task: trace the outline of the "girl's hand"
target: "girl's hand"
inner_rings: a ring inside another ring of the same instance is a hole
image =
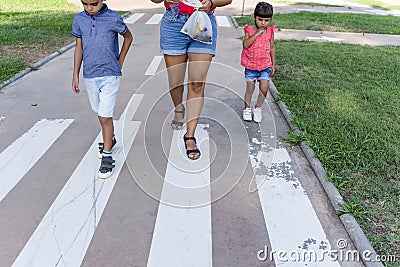
[[[202,4],[202,7],[199,8],[199,11],[203,11],[208,12],[211,8],[213,4],[214,3],[210,0],[201,0]]]
[[[273,76],[275,72],[275,66],[272,66],[270,76]]]
[[[255,34],[257,36],[259,36],[266,32],[266,31],[267,30],[258,28]]]

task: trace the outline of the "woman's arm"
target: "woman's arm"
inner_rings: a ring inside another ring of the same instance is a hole
[[[232,3],[232,0],[212,0],[213,5],[211,6],[214,7],[222,7],[228,5]]]

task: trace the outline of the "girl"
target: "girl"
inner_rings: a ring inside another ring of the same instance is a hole
[[[273,13],[273,7],[269,3],[263,2],[259,2],[254,11],[255,26],[249,26],[247,24],[244,28],[245,35],[243,41],[243,48],[241,56],[241,65],[245,67],[246,92],[244,97],[245,103],[245,107],[243,111],[243,120],[248,121],[252,121],[252,110],[254,122],[261,122],[262,118],[261,107],[266,97],[268,89],[268,83],[275,70],[275,58],[274,35],[277,26],[268,26],[272,19]],[[255,84],[258,80],[260,90],[257,101],[253,109],[250,108],[252,95],[255,89]]]

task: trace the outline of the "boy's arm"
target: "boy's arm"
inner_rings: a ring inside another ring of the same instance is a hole
[[[122,69],[124,61],[133,40],[133,37],[129,29],[128,29],[124,35],[123,36],[124,40],[119,56],[118,60],[121,68]]]
[[[74,52],[74,58],[73,73],[72,88],[73,92],[77,94],[78,93],[80,92],[79,85],[79,75],[82,62],[83,55],[82,42],[82,38],[76,38],[76,44]]]
[[[271,72],[271,77],[275,72],[275,64],[276,56],[274,42],[274,33],[272,33],[270,44],[270,52],[272,65]]]

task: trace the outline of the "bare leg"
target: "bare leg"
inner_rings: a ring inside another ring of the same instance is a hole
[[[183,107],[181,106],[183,99],[184,85],[184,81],[186,69],[187,54],[179,56],[163,55],[166,63],[169,83],[169,90],[172,101],[176,110],[179,111],[183,110]],[[184,114],[180,113],[174,113],[174,120],[181,122],[183,121]],[[179,130],[181,126],[172,124],[172,128]]]
[[[112,140],[114,133],[114,131],[113,118],[109,118],[98,116],[99,121],[102,129],[102,133],[104,145],[104,150],[106,151],[110,151],[112,146]]]
[[[202,110],[204,99],[204,91],[206,78],[210,65],[212,59],[212,55],[207,54],[203,54],[189,53],[188,82],[187,107],[187,112],[188,116],[187,123],[187,128],[186,137],[194,137],[200,114]],[[190,140],[186,142],[188,150],[197,149],[197,146],[193,140]],[[189,155],[192,158],[197,158],[201,155],[198,153],[193,153]]]
[[[259,83],[259,93],[257,102],[257,106],[262,106],[266,98],[268,90],[268,86],[269,82],[268,80],[260,80]]]
[[[246,90],[244,98],[245,102],[245,108],[249,108],[251,105],[251,100],[253,93],[255,89],[255,82],[249,81],[247,81],[246,84]]]

